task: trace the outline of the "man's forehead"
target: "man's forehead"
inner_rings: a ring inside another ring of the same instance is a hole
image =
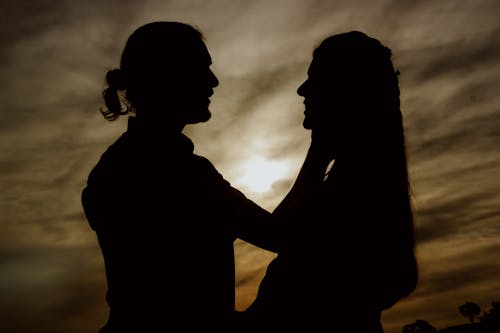
[[[179,50],[175,56],[176,62],[189,64],[210,65],[212,64],[212,59],[210,54],[206,46],[202,43],[196,43],[183,48]],[[164,56],[168,56],[168,53]]]
[[[212,64],[212,59],[210,54],[206,45],[203,41],[200,40],[200,43],[199,43],[194,51],[196,54],[196,58],[203,62],[208,64]]]

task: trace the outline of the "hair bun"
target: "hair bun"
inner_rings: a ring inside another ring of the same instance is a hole
[[[106,82],[108,83],[109,87],[118,90],[124,90],[126,87],[126,80],[124,72],[120,69],[112,69],[107,72],[106,77]]]

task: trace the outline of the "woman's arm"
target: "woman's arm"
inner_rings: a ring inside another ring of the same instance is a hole
[[[313,194],[317,190],[324,179],[327,168],[331,160],[321,147],[313,141],[308,150],[305,160],[293,185],[289,192],[276,208],[273,212],[273,215],[280,219],[285,219],[294,215],[299,206]]]

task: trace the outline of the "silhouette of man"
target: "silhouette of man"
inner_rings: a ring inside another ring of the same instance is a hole
[[[381,312],[391,307],[414,290],[417,282],[417,266],[414,252],[413,219],[406,158],[404,131],[400,106],[398,80],[391,59],[391,51],[377,40],[357,31],[328,36],[314,51],[307,78],[297,91],[304,99],[305,108],[303,126],[311,132],[311,143],[306,158],[293,187],[272,214],[286,219],[284,239],[277,256],[269,265],[255,301],[242,315],[242,330],[264,332],[281,332],[292,330],[307,332],[334,331],[365,333],[383,333],[380,320]],[[328,171],[328,164],[334,164]]]
[[[96,233],[104,260],[107,282],[106,300],[109,306],[109,317],[101,332],[164,332],[225,331],[230,328],[235,302],[235,278],[233,241],[238,237],[265,249],[276,251],[277,225],[271,221],[271,214],[254,203],[229,184],[206,158],[193,154],[193,142],[181,132],[186,125],[204,122],[210,119],[209,102],[218,81],[210,68],[211,58],[200,32],[189,25],[177,22],[153,22],[137,28],[128,39],[121,57],[120,68],[109,71],[106,77],[109,86],[104,92],[107,109],[102,111],[106,119],[113,120],[130,112],[135,112],[128,119],[128,129],[103,154],[91,172],[82,194],[82,202],[89,224]],[[118,94],[124,90],[127,108],[123,109]]]

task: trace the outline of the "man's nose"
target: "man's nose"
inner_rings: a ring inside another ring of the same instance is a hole
[[[213,86],[213,88],[218,86],[219,84],[219,83],[218,79],[214,73],[210,70],[209,73],[209,81],[212,88]]]

